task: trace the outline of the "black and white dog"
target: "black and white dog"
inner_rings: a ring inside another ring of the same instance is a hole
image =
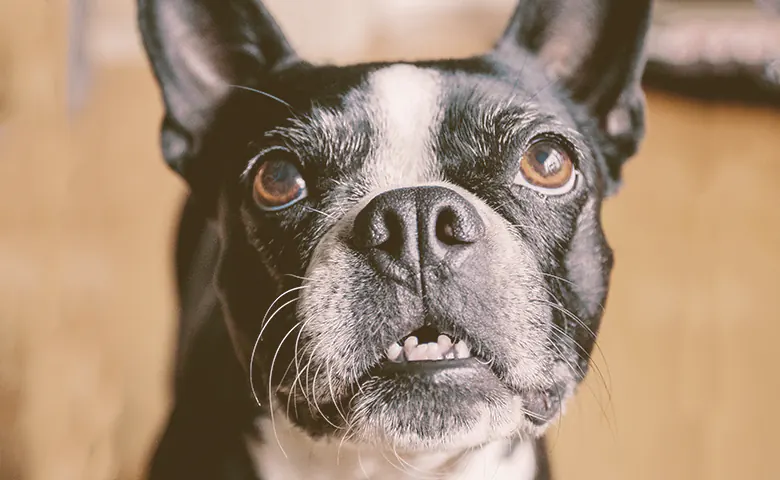
[[[259,0],[139,0],[141,33],[166,105],[161,144],[166,161],[188,181],[192,193],[183,211],[177,250],[181,327],[174,408],[151,465],[152,480],[239,480],[444,478],[449,479],[525,479],[550,477],[542,436],[585,375],[607,294],[612,257],[599,221],[602,200],[618,186],[622,164],[635,152],[643,133],[642,56],[651,0],[523,0],[493,51],[469,59],[348,66],[315,66],[298,57]]]

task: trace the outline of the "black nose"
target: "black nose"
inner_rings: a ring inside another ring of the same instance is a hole
[[[356,247],[369,253],[380,271],[394,276],[411,274],[429,266],[438,266],[449,259],[463,258],[470,246],[482,239],[485,233],[485,224],[473,204],[452,189],[434,186],[426,186],[391,190],[375,197],[357,216],[354,223],[353,239]]]

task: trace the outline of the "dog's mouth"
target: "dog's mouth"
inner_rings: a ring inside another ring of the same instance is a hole
[[[495,381],[500,380],[490,367],[491,362],[484,358],[480,352],[470,346],[466,339],[450,332],[439,330],[435,327],[426,325],[409,333],[386,348],[384,360],[372,370],[372,374],[387,377],[407,378],[411,375],[421,380],[444,370],[456,370],[468,375],[475,375],[485,378],[491,378]],[[558,385],[547,389],[526,390],[518,394],[523,397],[525,418],[532,424],[538,427],[552,420],[559,411],[565,388]]]
[[[465,339],[448,332],[441,331],[431,326],[424,326],[411,332],[386,348],[384,359],[378,367],[379,371],[387,373],[392,372],[417,372],[429,370],[438,370],[465,366],[479,360],[472,352],[471,348]]]

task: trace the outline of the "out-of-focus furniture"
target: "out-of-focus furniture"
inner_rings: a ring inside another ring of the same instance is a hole
[[[648,46],[648,61],[644,79],[646,85],[700,98],[780,105],[780,3],[776,0],[694,0],[674,1],[668,0],[657,3]]]

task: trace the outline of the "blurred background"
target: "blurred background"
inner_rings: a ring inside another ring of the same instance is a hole
[[[777,1],[705,1],[659,1],[651,36],[646,80],[649,104],[648,135],[640,153],[627,165],[623,190],[605,204],[604,226],[617,258],[595,369],[559,425],[550,430],[549,445],[559,479],[779,479],[780,413],[775,409],[780,396],[780,314],[775,303],[780,295],[780,27]],[[185,185],[163,165],[157,142],[161,103],[139,46],[133,0],[0,0],[0,479],[67,480],[139,480],[168,409],[170,369],[176,309],[172,293],[172,236]],[[516,0],[266,0],[297,49],[311,59],[341,63],[365,60],[464,56],[486,50],[502,31]]]

